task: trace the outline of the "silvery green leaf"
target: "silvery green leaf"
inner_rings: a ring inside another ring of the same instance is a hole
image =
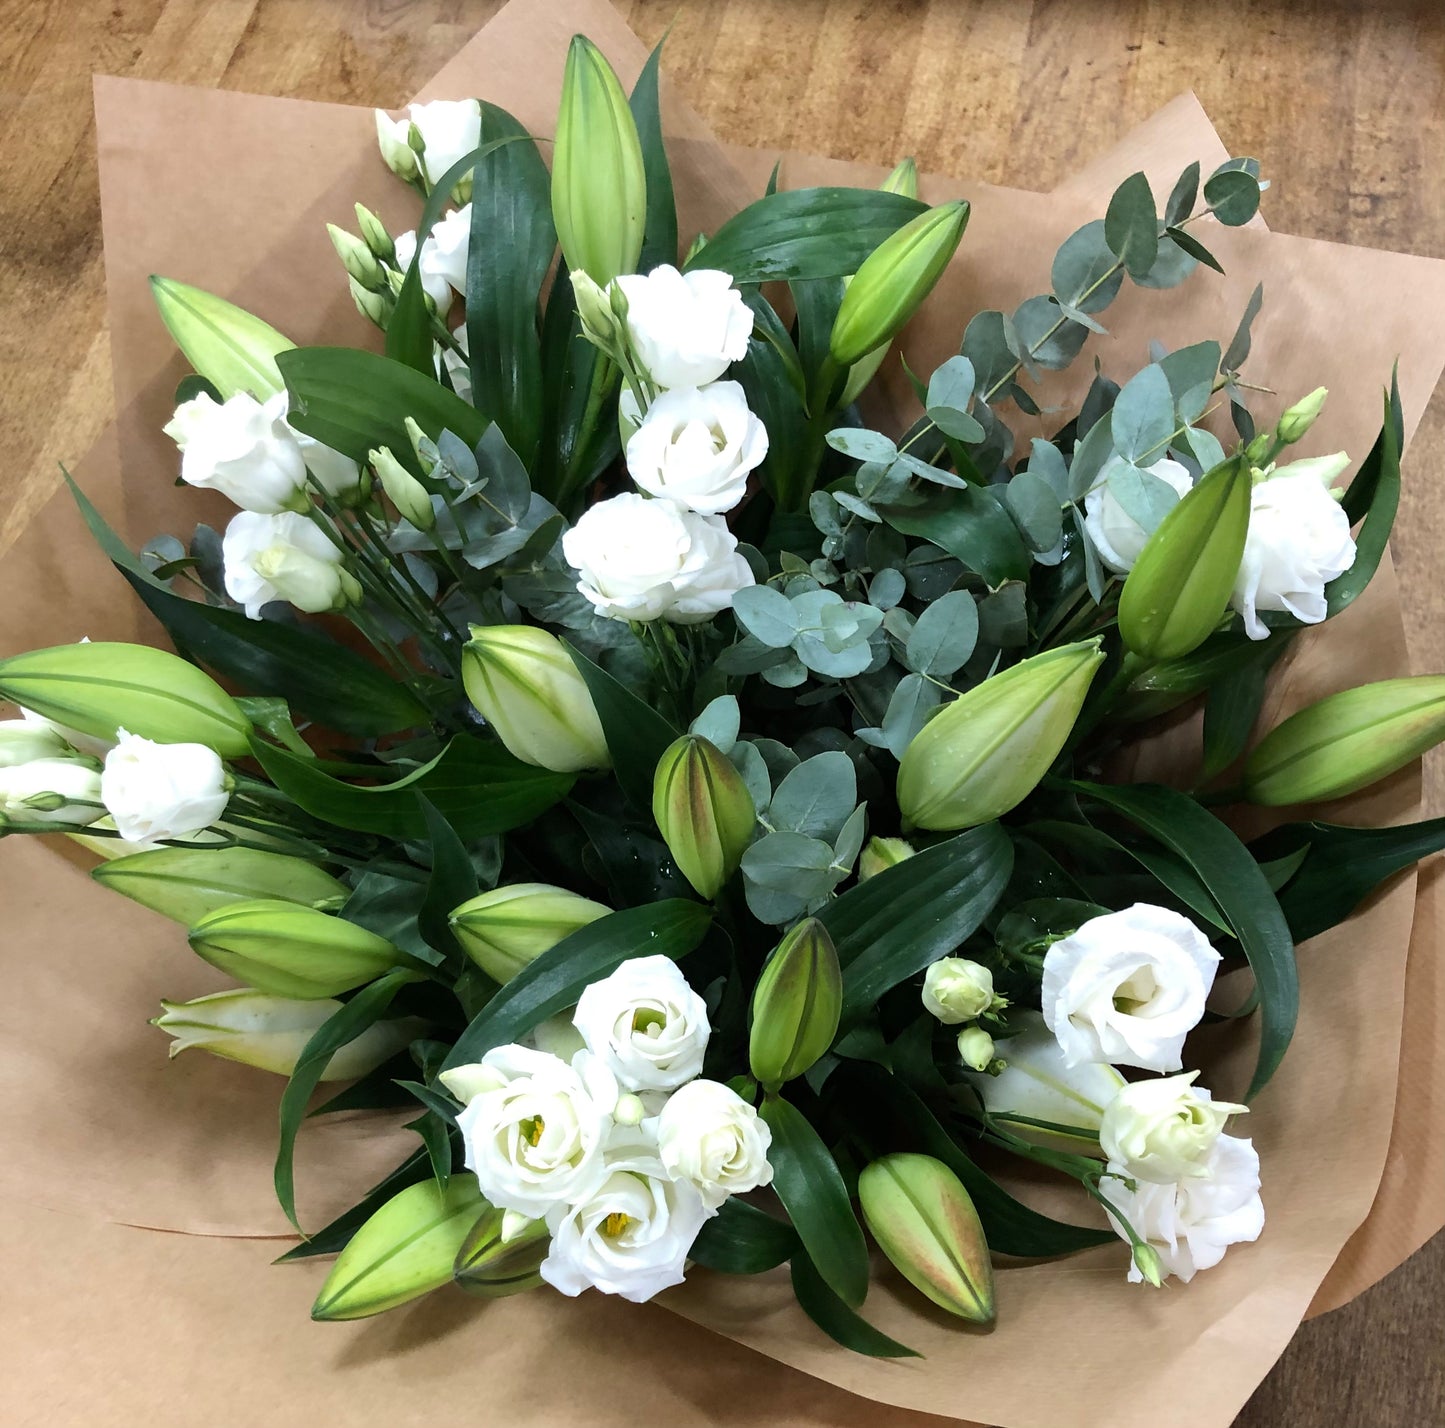
[[[1165,289],[1175,287],[1187,279],[1198,265],[1198,259],[1192,254],[1171,235],[1167,234],[1159,239],[1157,257],[1146,274],[1135,278],[1135,282],[1140,286],[1152,289]]]
[[[867,641],[863,640],[838,651],[831,650],[817,634],[806,632],[799,636],[795,646],[798,656],[807,667],[816,673],[835,679],[847,679],[863,673],[873,660],[872,649]]]
[[[531,532],[521,526],[513,525],[493,534],[469,541],[461,549],[462,559],[476,569],[483,569],[500,561],[520,550],[526,543]]]
[[[1173,398],[1167,377],[1157,365],[1150,365],[1138,372],[1121,390],[1111,413],[1111,435],[1114,448],[1128,461],[1140,461],[1161,455],[1176,427]]]
[[[965,356],[959,355],[950,358],[931,375],[924,404],[929,419],[945,434],[961,441],[970,442],[981,440],[984,434],[982,426],[967,412],[976,388],[976,376],[973,363]]]
[[[485,431],[475,450],[477,465],[486,482],[485,500],[508,520],[519,521],[527,513],[532,493],[525,466],[507,442],[499,426],[494,422]]]
[[[882,624],[883,612],[863,601],[849,601],[837,606],[825,609],[822,616],[823,638],[830,648],[841,649],[867,639]]]
[[[430,562],[413,553],[408,552],[402,555],[402,563],[414,581],[419,585],[429,598],[435,600],[439,587],[438,575]]]
[[[780,891],[763,887],[744,876],[745,897],[750,911],[757,920],[765,925],[781,927],[796,921],[808,911],[808,900],[799,898],[789,891]]]
[[[469,446],[449,430],[442,430],[436,442],[437,456],[445,471],[463,488],[484,488],[487,483],[481,474],[477,457]]]
[[[938,547],[923,543],[908,552],[903,568],[909,594],[924,601],[936,599],[953,587],[963,573],[962,563]]]
[[[1004,490],[1005,502],[1031,549],[1036,553],[1049,551],[1057,544],[1062,530],[1062,502],[1049,481],[1034,472],[1031,466],[1015,475]]]
[[[901,601],[906,591],[906,582],[901,571],[892,567],[879,570],[873,577],[868,590],[870,602],[880,610],[889,611]]]
[[[841,533],[841,523],[838,517],[838,509],[837,504],[829,493],[824,491],[813,491],[810,496],[808,505],[809,515],[817,529],[825,535],[836,535]]]
[[[927,409],[929,418],[940,431],[956,440],[971,444],[984,440],[985,430],[975,417],[960,409],[938,406],[932,406]]]
[[[775,649],[785,649],[791,645],[797,630],[793,603],[781,592],[765,584],[744,587],[737,591],[733,600],[733,612],[739,624],[751,635],[763,644]]]
[[[793,749],[777,740],[765,737],[758,737],[751,742],[764,761],[773,787],[777,786],[801,761],[799,756]]]
[[[915,624],[915,617],[904,609],[895,607],[888,610],[884,615],[883,627],[886,632],[905,646],[910,637]]]
[[[1075,501],[1082,500],[1092,487],[1105,464],[1115,454],[1110,421],[1101,419],[1092,426],[1086,436],[1075,448],[1069,471],[1068,497]]]
[[[896,454],[896,445],[891,439],[881,433],[864,428],[837,428],[827,434],[826,441],[829,446],[845,455],[862,462],[891,462]]]
[[[1222,275],[1225,271],[1218,259],[1193,236],[1180,228],[1171,227],[1167,231],[1167,236],[1181,249],[1200,263],[1206,265]]]
[[[746,561],[757,584],[766,584],[770,575],[770,571],[767,559],[758,548],[746,542],[739,541],[737,551]]]
[[[780,556],[780,567],[783,575],[791,575],[808,574],[810,569],[809,563],[799,556],[791,552],[783,551]]]
[[[1167,226],[1175,226],[1191,215],[1197,199],[1201,172],[1199,161],[1193,161],[1183,172],[1171,191],[1165,207],[1164,222]]]
[[[1204,196],[1218,221],[1227,226],[1241,226],[1250,221],[1258,210],[1262,186],[1259,180],[1259,162],[1252,158],[1231,158],[1218,168],[1204,184]]]
[[[1021,582],[1008,582],[978,603],[978,635],[980,644],[1000,648],[1015,648],[1024,645],[1028,638],[1027,601],[1026,586]]]
[[[960,488],[967,486],[967,482],[954,473],[944,470],[907,453],[900,453],[895,465],[904,467],[914,475],[931,482],[945,487]],[[980,426],[980,438],[984,434]]]
[[[1251,326],[1262,305],[1263,287],[1262,282],[1254,288],[1238,327],[1222,358],[1221,368],[1228,372],[1237,372],[1243,365],[1251,349]]]
[[[1240,439],[1246,442],[1251,441],[1256,433],[1255,422],[1240,393],[1236,390],[1231,392],[1231,417]]]
[[[1136,281],[1148,273],[1155,263],[1158,251],[1158,217],[1148,179],[1144,173],[1136,172],[1124,180],[1112,195],[1106,212],[1104,232],[1106,244]]]
[[[767,766],[761,753],[751,742],[739,741],[728,752],[729,759],[741,777],[757,810],[761,812],[766,809],[771,798],[772,783]]]
[[[1053,292],[1060,302],[1087,314],[1099,312],[1114,300],[1123,282],[1123,273],[1105,239],[1104,220],[1094,220],[1080,228],[1061,245],[1052,264],[1051,283]]]
[[[740,727],[740,710],[736,696],[725,694],[711,700],[689,727],[689,732],[706,739],[725,754],[730,752],[737,740]]]
[[[1058,370],[1065,368],[1079,353],[1088,335],[1088,328],[1064,316],[1057,302],[1047,296],[1038,296],[1026,300],[1016,310],[1012,319],[1020,341],[1034,363],[1045,369]]]
[[[1108,329],[1094,317],[1073,306],[1063,303],[1058,303],[1059,311],[1072,321],[1081,325],[1097,335],[1108,335]]]
[[[1042,415],[1042,410],[1029,392],[1016,382],[1010,384],[1003,397],[1014,401],[1021,410],[1028,415],[1036,417]]]
[[[768,833],[751,845],[743,855],[741,866],[747,880],[763,888],[788,893],[805,901],[832,886],[829,872],[834,856],[831,844],[814,837],[784,829]]]
[[[1097,551],[1089,535],[1080,509],[1076,506],[1070,509],[1076,533],[1084,553],[1087,588],[1096,604],[1102,604],[1105,596],[1107,576]]]
[[[1120,461],[1110,466],[1106,480],[1110,492],[1123,510],[1148,534],[1152,534],[1180,498],[1175,489],[1159,477],[1130,463]]]
[[[872,747],[881,748],[887,748],[887,743],[881,727],[861,727],[855,731],[857,739]]]
[[[829,606],[842,606],[842,597],[835,592],[821,589],[814,589],[791,595],[796,627],[800,630],[821,630],[823,613]]]
[[[1204,429],[1191,427],[1175,438],[1174,447],[1193,459],[1199,470],[1196,475],[1207,473],[1226,459],[1226,454],[1220,442],[1212,433]]]
[[[936,684],[915,673],[909,673],[900,680],[889,703],[881,728],[882,741],[895,758],[901,760],[907,747],[942,700],[942,692]]]
[[[1104,376],[1096,370],[1096,374],[1080,406],[1077,428],[1080,435],[1087,435],[1101,419],[1111,411],[1120,389],[1117,383]]]
[[[1219,369],[1221,353],[1218,342],[1206,341],[1179,349],[1162,357],[1158,364],[1168,380],[1179,420],[1188,423],[1195,421],[1207,407],[1213,383]]]
[[[784,584],[783,593],[791,600],[795,600],[802,595],[817,592],[822,588],[818,579],[812,573],[811,563],[806,573],[790,577]]]
[[[858,517],[871,523],[881,523],[882,518],[866,500],[845,491],[837,491],[832,494],[835,501],[846,510]]]
[[[1061,506],[1068,498],[1068,467],[1062,454],[1052,443],[1041,438],[1034,438],[1031,443],[1030,457],[1027,470],[1047,483]]]
[[[820,558],[811,562],[809,566],[809,574],[816,586],[827,586],[837,583],[840,577],[837,567],[829,560]]]
[[[831,841],[837,836],[857,803],[856,773],[851,759],[843,752],[823,752],[803,761],[783,778],[773,795],[768,816],[775,828]]]
[[[796,688],[804,682],[808,673],[797,655],[789,654],[785,659],[760,671],[762,679],[769,684],[781,688]]]
[[[1004,315],[1000,311],[988,310],[979,313],[971,320],[965,332],[962,347],[963,354],[971,361],[975,371],[975,389],[985,395],[998,383],[1005,380],[1017,365],[1017,359],[1009,346]]]
[[[978,606],[973,596],[966,591],[952,591],[930,604],[918,617],[906,646],[905,659],[910,668],[917,673],[945,678],[964,665],[972,654],[979,632]]]
[[[716,662],[717,668],[726,674],[743,675],[758,673],[789,658],[789,650],[775,648],[764,644],[753,636],[747,635],[737,643],[722,651]]]
[[[860,804],[847,819],[834,844],[834,866],[851,871],[853,865],[861,851],[866,834],[867,821],[866,804]]]

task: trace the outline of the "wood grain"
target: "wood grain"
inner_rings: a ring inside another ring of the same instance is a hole
[[[672,25],[666,67],[722,139],[889,162],[908,152],[925,168],[1046,189],[1184,88],[1195,89],[1232,151],[1257,155],[1275,185],[1267,201],[1271,225],[1288,232],[1445,257],[1445,8],[1436,0],[1219,0],[1192,5],[1156,0],[623,0],[620,9],[649,44]],[[398,106],[496,11],[494,0],[0,0],[0,450],[0,550],[55,488],[58,459],[82,454],[107,418],[110,401],[90,80],[94,71],[282,95]],[[1409,1428],[1445,1421],[1445,1236],[1349,1307],[1307,1325],[1238,1421],[1246,1428]],[[1445,410],[1437,399],[1415,438],[1394,548],[1404,587],[1407,634],[1416,669],[1445,669],[1445,597],[1437,557],[1445,538]],[[1445,812],[1445,761],[1426,767],[1430,809]]]

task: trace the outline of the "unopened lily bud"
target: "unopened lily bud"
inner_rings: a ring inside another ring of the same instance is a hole
[[[864,881],[913,856],[916,851],[908,841],[902,838],[873,836],[865,846],[860,856],[858,868],[860,881]]]
[[[361,236],[371,253],[378,259],[387,263],[393,262],[395,257],[395,246],[394,241],[377,215],[361,203],[355,203],[354,208]]]
[[[119,729],[161,743],[201,743],[226,758],[249,754],[250,722],[239,706],[213,679],[181,657],[147,646],[105,642],[84,642],[24,652],[0,661],[0,696],[85,734],[115,741]]]
[[[464,952],[498,983],[505,983],[557,943],[612,911],[606,906],[561,888],[541,883],[525,883],[506,886],[484,892],[457,907],[450,915],[450,924]]]
[[[957,1025],[977,1018],[997,1004],[991,969],[979,963],[962,957],[945,957],[934,962],[926,969],[922,998],[925,1009],[945,1025]]]
[[[455,1258],[453,1276],[458,1285],[469,1292],[485,1298],[501,1298],[537,1287],[543,1282],[538,1268],[550,1249],[550,1238],[544,1221],[527,1219],[512,1212],[489,1206],[469,1232]]]
[[[193,1048],[280,1075],[290,1075],[310,1039],[343,1004],[329,999],[301,1001],[269,995],[244,986],[183,1002],[162,1001],[163,1014],[150,1023],[174,1037],[169,1050],[171,1058]],[[427,1024],[416,1017],[378,1021],[334,1054],[319,1079],[330,1083],[362,1077],[404,1049],[424,1031]]]
[[[388,447],[383,446],[368,452],[368,462],[375,471],[385,493],[395,506],[400,515],[412,525],[423,531],[431,530],[436,525],[436,515],[428,491],[396,458]]]
[[[678,868],[701,897],[713,899],[734,874],[755,830],[756,813],[751,795],[731,761],[704,737],[685,734],[666,749],[655,768],[652,807],[654,818]]]
[[[384,330],[395,307],[395,298],[389,288],[381,291],[368,291],[352,277],[348,277],[349,289],[354,303],[360,315]]]
[[[1259,805],[1278,806],[1317,802],[1341,797],[1379,781],[1445,739],[1445,676],[1427,675],[1381,681],[1330,695],[1291,716],[1264,737],[1248,757],[1243,777],[1247,799]]]
[[[907,157],[900,161],[879,186],[881,191],[895,193],[917,200],[919,194],[918,173],[915,158]]]
[[[1319,387],[1298,402],[1287,408],[1280,418],[1277,427],[1278,440],[1283,444],[1292,444],[1302,439],[1320,415],[1327,396],[1327,388]]]
[[[1130,652],[1152,661],[1174,659],[1192,652],[1216,629],[1225,613],[1238,575],[1250,519],[1252,480],[1248,459],[1235,456],[1214,469],[1178,501],[1147,541],[1125,582],[1118,606],[1119,631]]]
[[[224,401],[239,392],[247,392],[262,402],[285,389],[275,358],[279,353],[290,350],[296,345],[269,324],[227,300],[190,285],[154,275],[150,279],[153,298],[162,321],[194,370],[212,384]]]
[[[989,1323],[994,1319],[994,1283],[988,1246],[972,1200],[956,1175],[943,1162],[922,1154],[900,1153],[882,1156],[863,1169],[858,1182],[859,1201],[867,1227],[889,1260],[922,1294],[947,1311],[972,1322]]]
[[[476,1221],[489,1207],[480,1194],[475,1177],[465,1172],[452,1175],[444,1192],[431,1177],[400,1191],[359,1228],[336,1260],[314,1304],[311,1317],[321,1322],[364,1318],[401,1305],[451,1281],[458,1253]]]
[[[327,230],[334,248],[349,276],[370,291],[385,286],[386,280],[383,269],[366,243],[361,239],[334,224],[327,224]]]
[[[400,951],[388,940],[340,917],[281,900],[260,899],[229,904],[203,917],[188,933],[191,946],[203,959],[247,985],[278,996],[305,1000],[333,997],[383,976],[404,959]]]
[[[16,719],[0,721],[0,768],[15,767],[40,759],[71,757],[73,751],[59,733],[48,725],[37,720]]]
[[[968,221],[969,204],[959,201],[929,209],[890,235],[864,262],[847,287],[830,335],[830,355],[839,366],[847,367],[881,345],[890,341],[921,306],[952,258]]]
[[[619,288],[607,289],[601,288],[586,271],[577,270],[570,274],[578,314],[585,337],[604,352],[612,352],[618,346],[623,329],[614,315],[608,291],[622,292]]]
[[[995,1043],[989,1033],[979,1026],[969,1026],[960,1032],[957,1039],[957,1048],[961,1061],[975,1071],[981,1073],[987,1072],[995,1061]]]
[[[570,272],[584,271],[604,288],[616,275],[634,272],[643,244],[646,204],[646,182],[641,146],[627,97],[608,61],[591,41],[580,35],[573,37],[567,58],[557,122],[551,190],[553,216],[562,252]]]
[[[804,1074],[831,1046],[839,1025],[842,1006],[842,973],[836,949],[824,925],[815,918],[805,918],[787,933],[764,966],[752,998],[749,1056],[751,1075],[770,1091]]]
[[[115,858],[91,870],[96,882],[190,928],[211,912],[233,903],[262,899],[279,900],[326,911],[337,911],[349,897],[350,889],[315,864],[293,856],[252,848],[159,847]]]
[[[1103,656],[1097,638],[1037,654],[969,689],[926,723],[905,750],[897,780],[897,797],[906,825],[932,830],[959,830],[994,820],[1018,805],[1037,785],[1066,743]]]
[[[513,755],[524,762],[556,772],[609,768],[611,759],[591,694],[563,644],[552,634],[535,626],[474,626],[463,654],[463,681],[468,698]]]

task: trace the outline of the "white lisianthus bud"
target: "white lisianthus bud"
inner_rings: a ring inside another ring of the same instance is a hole
[[[922,994],[924,1008],[944,1024],[955,1025],[975,1019],[995,1005],[992,971],[981,964],[961,957],[946,957],[934,962],[926,970]]]
[[[380,264],[368,244],[360,238],[334,224],[327,224],[327,231],[336,252],[349,276],[369,290],[375,290],[384,284],[386,280]]]
[[[1135,1178],[1124,1166],[1110,1163],[1107,1177],[1099,1187],[1106,1198],[1156,1255],[1161,1269],[1187,1283],[1198,1272],[1218,1264],[1229,1245],[1257,1240],[1266,1219],[1260,1193],[1259,1159],[1250,1140],[1220,1134],[1202,1165],[1190,1176],[1166,1185]],[[1129,1280],[1137,1284],[1146,1277],[1137,1262],[1130,1267]],[[1130,1239],[1119,1220],[1109,1216],[1120,1238]],[[1135,1189],[1130,1190],[1125,1180],[1134,1180]]]
[[[1098,1060],[1163,1072],[1181,1069],[1184,1039],[1199,1021],[1221,957],[1190,919],[1166,908],[1140,903],[1125,910],[1093,918],[1069,936],[1053,943],[1045,954],[1041,992],[1042,1013],[1070,1065]]]
[[[1277,426],[1277,433],[1280,443],[1291,444],[1300,441],[1314,423],[1322,410],[1327,396],[1327,388],[1319,387],[1283,411]]]
[[[82,806],[100,802],[100,774],[86,763],[70,759],[42,758],[22,765],[0,768],[0,815],[19,822],[93,823],[104,814],[102,809]]]
[[[1106,464],[1085,497],[1085,529],[1105,565],[1117,574],[1127,574],[1133,567],[1150,535],[1119,503],[1107,481],[1111,468],[1123,463],[1117,456]],[[1187,469],[1180,463],[1165,457],[1142,469],[1165,482],[1182,497],[1190,490],[1192,483]]]
[[[470,204],[448,214],[434,224],[422,247],[418,267],[423,290],[433,299],[439,315],[446,316],[454,292],[465,295],[471,216]],[[395,238],[395,261],[402,274],[409,268],[416,254],[416,232],[408,230]]]
[[[231,520],[223,538],[225,586],[231,598],[244,606],[248,617],[259,620],[264,604],[283,599],[306,613],[321,613],[361,601],[361,586],[343,566],[344,553],[306,517],[294,512],[266,515],[244,512]]]
[[[375,325],[384,328],[394,307],[394,300],[389,291],[370,291],[364,288],[353,278],[348,277],[349,290],[359,314]]]
[[[973,1070],[980,1073],[986,1072],[993,1062],[995,1055],[995,1042],[988,1032],[978,1026],[969,1026],[960,1032],[957,1039],[957,1046],[960,1059]]]
[[[17,767],[36,760],[64,758],[73,752],[56,730],[34,718],[0,721],[0,768]]]
[[[619,1096],[616,1080],[600,1059],[580,1052],[570,1065],[558,1057],[514,1044],[489,1050],[479,1064],[442,1073],[443,1085],[466,1103],[456,1120],[464,1142],[467,1167],[475,1173],[483,1195],[495,1206],[539,1219],[553,1206],[576,1201],[601,1174],[601,1158]]]
[[[383,446],[368,453],[368,461],[376,472],[385,493],[396,507],[400,515],[414,526],[424,531],[432,529],[436,523],[436,516],[430,496],[425,487],[401,465],[388,447]]]
[[[411,119],[393,119],[381,109],[374,110],[380,152],[387,165],[399,178],[408,181],[418,176],[420,168],[419,155],[410,147],[409,138]]]
[[[729,365],[745,356],[754,320],[730,274],[717,270],[699,269],[683,274],[670,265],[661,265],[648,274],[622,275],[614,281],[627,300],[626,324],[630,346],[641,367],[657,388],[700,387],[721,377]]]
[[[569,273],[577,311],[585,336],[603,351],[612,353],[618,341],[618,324],[609,301],[608,290],[603,288],[584,271],[576,270]]]
[[[267,514],[304,508],[306,465],[302,451],[286,419],[289,397],[284,391],[260,403],[248,393],[239,392],[219,404],[205,392],[181,404],[164,429],[182,452],[181,477],[189,485],[220,491],[244,510]]]
[[[421,165],[430,186],[436,185],[450,168],[480,145],[481,111],[477,99],[455,101],[439,100],[408,105],[409,122],[419,133],[423,142]],[[456,187],[466,192],[470,192],[470,178],[465,178]]]
[[[681,1087],[665,1102],[656,1125],[661,1162],[672,1178],[686,1180],[696,1187],[708,1209],[715,1209],[732,1194],[739,1194],[771,1183],[773,1172],[766,1155],[771,1144],[771,1130],[755,1109],[725,1085],[700,1078]]]
[[[121,729],[116,746],[107,754],[101,780],[101,798],[123,838],[140,845],[185,838],[219,821],[229,800],[230,779],[219,756],[210,747],[195,743],[164,744],[131,735]]]
[[[711,1028],[704,1001],[689,986],[674,962],[663,955],[653,955],[626,960],[611,975],[589,985],[580,996],[573,1020],[587,1047],[609,1070],[625,1090],[672,1090],[699,1076]]]
[[[736,591],[756,582],[723,518],[682,510],[671,502],[627,493],[593,505],[563,537],[563,554],[580,575],[578,590],[606,617],[639,622],[663,618],[676,623],[698,623],[730,607]]]
[[[1127,1084],[1105,1109],[1100,1130],[1100,1144],[1110,1162],[1121,1165],[1129,1178],[1166,1185],[1201,1173],[1230,1115],[1247,1113],[1247,1105],[1213,1101],[1208,1090],[1193,1087],[1197,1072]]]
[[[748,475],[763,461],[769,445],[765,425],[750,411],[742,388],[737,382],[719,381],[700,388],[678,388],[664,392],[650,405],[638,428],[626,443],[626,461],[631,478],[645,491],[705,515],[719,514],[734,508],[745,495]]]
[[[1258,611],[1283,611],[1310,625],[1326,617],[1325,585],[1352,567],[1357,552],[1347,517],[1331,487],[1348,465],[1348,457],[1343,453],[1305,459],[1280,467],[1254,486],[1245,548],[1230,604],[1243,616],[1246,632],[1252,640],[1268,638],[1268,628],[1260,619]]]
[[[873,836],[866,844],[859,858],[858,871],[860,881],[864,881],[915,855],[916,851],[911,844],[902,838],[895,837]]]

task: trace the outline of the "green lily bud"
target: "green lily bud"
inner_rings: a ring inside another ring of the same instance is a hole
[[[922,1294],[947,1311],[974,1322],[991,1323],[995,1315],[993,1274],[987,1243],[972,1200],[958,1178],[943,1162],[921,1154],[897,1153],[872,1161],[860,1174],[857,1190],[866,1226],[890,1261]]]
[[[1037,654],[969,689],[929,720],[906,748],[897,779],[897,798],[907,827],[951,831],[972,827],[1001,817],[1033,791],[1063,747],[1072,730],[1094,676],[1104,658],[1097,638]]]
[[[264,321],[224,299],[187,284],[153,275],[150,280],[153,297],[162,321],[193,368],[216,388],[222,401],[243,390],[262,400],[281,391],[284,386],[275,359],[278,354],[292,349],[296,345]]]
[[[113,741],[119,729],[161,743],[202,743],[226,758],[248,754],[251,723],[239,706],[213,679],[179,656],[138,644],[89,642],[38,649],[0,660],[0,696],[82,733]]]
[[[495,888],[464,902],[450,914],[450,924],[464,952],[498,983],[506,983],[539,956],[581,928],[610,913],[609,907],[561,888],[541,883],[524,883]]]
[[[387,446],[369,450],[368,461],[375,471],[385,492],[403,518],[424,532],[433,529],[436,523],[436,515],[429,494],[424,486],[402,466]]]
[[[957,1036],[957,1049],[961,1061],[975,1071],[981,1073],[987,1072],[995,1060],[995,1043],[991,1035],[981,1027],[975,1025],[964,1028]]]
[[[1118,606],[1119,630],[1130,652],[1152,661],[1175,659],[1196,649],[1215,629],[1226,611],[1242,558],[1250,517],[1252,482],[1249,462],[1242,457],[1233,457],[1211,471],[1172,508],[1148,540],[1126,580]]]
[[[646,184],[641,145],[626,94],[608,62],[593,43],[579,34],[572,39],[566,63],[555,140],[551,190],[553,216],[563,255],[571,272],[584,271],[604,288],[616,275],[634,272],[642,249],[646,208]]]
[[[751,1074],[766,1090],[775,1091],[779,1086],[804,1074],[829,1049],[838,1030],[842,1005],[842,973],[836,950],[827,929],[815,918],[806,918],[788,931],[765,965],[753,993],[749,1053]]]
[[[312,1318],[320,1322],[360,1319],[397,1307],[451,1281],[457,1254],[476,1220],[489,1208],[471,1174],[453,1174],[444,1192],[431,1177],[403,1190],[389,1200],[360,1227],[338,1257],[313,1305]]]
[[[915,159],[907,156],[897,164],[879,187],[881,191],[894,193],[915,199],[919,196],[918,174]]]
[[[386,939],[334,915],[277,899],[259,899],[228,904],[204,916],[188,932],[191,947],[205,960],[245,984],[277,996],[308,1000],[332,997],[376,979],[402,962],[403,954]]]
[[[1300,441],[1309,430],[1321,412],[1327,396],[1327,388],[1319,387],[1298,402],[1287,408],[1280,418],[1277,427],[1278,442],[1287,445]]]
[[[1244,785],[1247,798],[1258,805],[1279,806],[1317,802],[1345,796],[1388,776],[1445,739],[1445,676],[1427,675],[1381,681],[1330,695],[1289,717],[1262,739],[1245,762]]]
[[[735,872],[755,830],[756,812],[751,795],[730,760],[707,739],[696,735],[685,735],[666,748],[654,772],[652,810],[655,821],[678,868],[701,897],[715,898]]]
[[[529,764],[558,772],[608,768],[612,764],[606,741],[589,689],[561,642],[551,633],[533,626],[471,626],[472,638],[463,651],[463,682],[468,698],[514,756]]]
[[[860,856],[858,868],[860,882],[866,880],[914,855],[916,851],[910,843],[901,838],[873,836],[865,846]]]
[[[165,846],[116,857],[93,869],[91,875],[98,883],[190,928],[211,912],[237,902],[270,899],[326,911],[337,911],[350,896],[350,890],[327,872],[306,860],[274,852],[242,847],[217,848]]]
[[[162,1001],[163,1014],[150,1022],[173,1037],[169,1052],[171,1058],[188,1049],[201,1049],[219,1057],[289,1077],[311,1037],[343,1004],[329,999],[303,1001],[273,996],[243,986],[184,1002]],[[406,1047],[426,1029],[426,1023],[416,1017],[379,1021],[335,1053],[319,1079],[330,1083],[363,1077]]]
[[[395,244],[379,217],[358,201],[354,208],[361,236],[371,253],[378,259],[388,264],[395,260]]]
[[[358,313],[384,331],[395,307],[395,298],[389,288],[379,291],[369,291],[353,278],[348,277],[349,290]]]
[[[845,368],[894,337],[918,309],[940,277],[957,248],[970,214],[968,202],[958,201],[927,210],[888,237],[863,263],[846,290],[830,335],[830,354],[838,365]]]
[[[374,290],[386,285],[384,271],[369,247],[363,240],[334,224],[327,224],[327,230],[334,248],[349,276],[369,290]]]
[[[543,1284],[539,1269],[550,1248],[550,1238],[544,1221],[528,1219],[509,1211],[488,1207],[469,1232],[455,1258],[453,1274],[456,1283],[470,1293],[486,1298],[501,1298],[535,1288]]]

